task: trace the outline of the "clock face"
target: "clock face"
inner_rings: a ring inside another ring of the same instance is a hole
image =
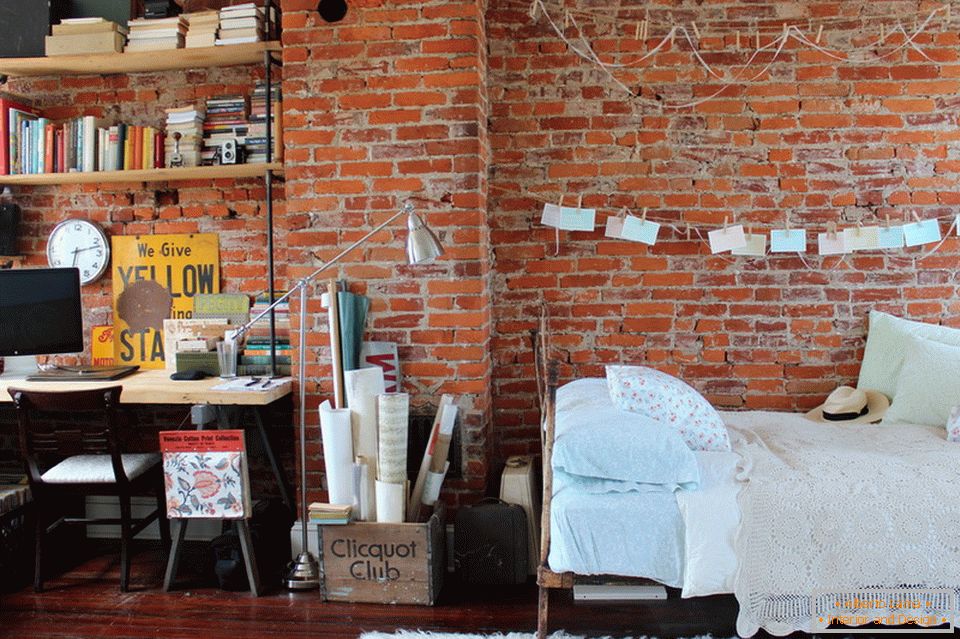
[[[79,268],[81,284],[87,284],[94,281],[104,274],[107,268],[110,256],[109,243],[103,230],[94,223],[81,219],[70,219],[58,224],[50,234],[47,245],[48,264],[52,267],[61,268]]]

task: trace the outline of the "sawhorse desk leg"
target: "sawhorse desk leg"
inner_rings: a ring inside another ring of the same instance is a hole
[[[248,519],[241,519],[233,522],[236,526],[251,593],[255,596],[260,597],[262,590],[262,586],[250,532]],[[164,591],[171,591],[178,567],[183,544],[189,519],[172,519],[172,543],[167,565],[164,582]]]

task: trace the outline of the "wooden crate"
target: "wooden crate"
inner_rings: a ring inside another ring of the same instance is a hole
[[[345,525],[318,526],[319,534],[321,594],[324,600],[375,603],[434,605],[441,588],[445,569],[445,531],[443,506],[439,505],[427,522],[395,524],[357,522]]]

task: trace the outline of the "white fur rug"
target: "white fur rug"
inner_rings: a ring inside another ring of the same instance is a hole
[[[359,639],[535,639],[535,633],[529,633],[487,634],[488,635],[477,634],[445,633],[401,630],[394,633],[370,632],[361,634]],[[549,635],[549,639],[586,639],[578,635],[571,635],[563,631],[558,631]],[[701,635],[690,639],[713,639],[712,635]],[[641,636],[634,638],[623,638],[626,639],[657,639],[653,637]]]

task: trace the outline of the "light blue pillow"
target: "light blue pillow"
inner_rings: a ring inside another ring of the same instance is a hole
[[[878,311],[871,311],[869,318],[869,328],[865,350],[858,381],[858,388],[879,391],[895,402],[899,376],[906,356],[911,346],[911,338],[920,338],[954,346],[960,346],[960,330],[934,324],[907,320]]]
[[[677,432],[644,415],[621,410],[613,406],[606,398],[607,405],[593,403],[557,411],[557,431],[553,454],[553,468],[568,474],[597,479],[646,484],[664,484],[671,487],[699,485],[699,470],[695,456]]]
[[[579,492],[589,494],[652,493],[674,492],[678,490],[699,490],[699,484],[693,481],[682,484],[655,483],[656,484],[604,479],[568,474],[561,470],[554,470],[554,493],[566,487],[570,487]]]

